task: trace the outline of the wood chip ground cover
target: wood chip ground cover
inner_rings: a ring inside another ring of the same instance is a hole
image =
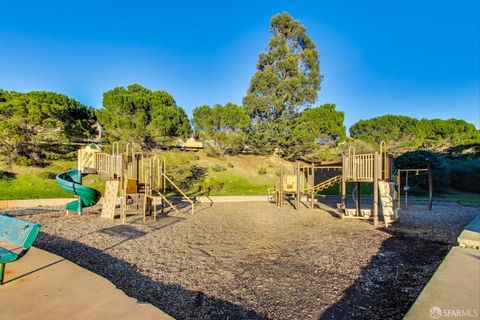
[[[179,319],[401,319],[450,249],[460,231],[479,212],[478,208],[470,207],[437,205],[432,212],[419,205],[402,211],[402,220],[389,229],[376,229],[365,221],[339,219],[331,208],[297,211],[287,207],[280,209],[267,203],[235,203],[201,204],[194,216],[186,214],[171,214],[163,216],[156,222],[150,219],[145,225],[138,217],[131,217],[126,225],[100,218],[98,205],[88,209],[85,215],[66,217],[62,208],[44,208],[2,211],[43,224],[36,246],[64,257],[108,279],[127,294],[141,301],[150,303]]]

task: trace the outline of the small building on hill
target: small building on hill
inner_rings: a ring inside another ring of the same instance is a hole
[[[189,137],[184,143],[183,141],[179,142],[178,146],[184,150],[194,150],[194,151],[202,149],[204,147],[202,142],[196,140],[192,137]]]

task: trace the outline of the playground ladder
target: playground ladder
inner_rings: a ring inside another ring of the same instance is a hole
[[[305,194],[313,195],[332,186],[341,182],[342,176],[343,175],[337,175],[314,186],[305,190]]]

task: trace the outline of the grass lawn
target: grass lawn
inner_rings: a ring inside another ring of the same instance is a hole
[[[59,187],[55,180],[55,175],[68,169],[75,167],[75,161],[56,161],[51,165],[44,168],[22,167],[18,167],[12,168],[16,175],[11,179],[0,180],[0,200],[29,199],[64,198],[69,198],[74,196]],[[89,175],[84,177],[83,184],[90,186],[102,192],[104,191],[105,181],[105,177],[97,175]]]
[[[246,177],[236,172],[227,171],[223,172],[215,172],[210,174],[206,179],[205,185],[209,186],[211,190],[209,194],[213,196],[218,195],[267,195],[267,189],[273,187],[276,182],[268,176],[259,176],[254,179],[250,177]]]
[[[471,204],[480,205],[480,195],[478,194],[469,193],[454,191],[450,191],[450,193],[446,194],[434,195],[434,201],[450,201],[467,204]]]

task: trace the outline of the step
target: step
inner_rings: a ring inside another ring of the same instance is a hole
[[[480,214],[478,214],[467,226],[460,235],[457,239],[458,243],[460,247],[469,248],[480,249]]]

